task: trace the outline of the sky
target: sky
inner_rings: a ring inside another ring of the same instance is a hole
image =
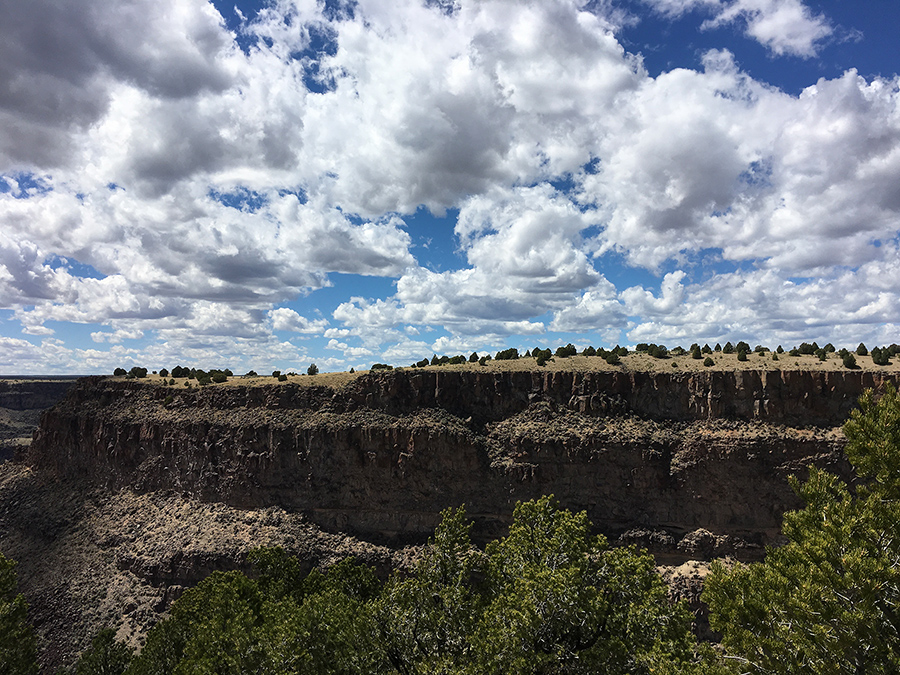
[[[88,374],[135,366],[304,371],[313,362],[321,372],[365,368],[376,362],[406,365],[428,356],[535,347],[713,343],[727,340],[786,347],[812,340],[850,347],[900,342],[900,79],[896,41],[900,2],[892,0],[215,0],[0,0],[0,374]]]

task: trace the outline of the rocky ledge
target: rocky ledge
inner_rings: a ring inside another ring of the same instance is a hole
[[[321,527],[384,542],[418,541],[432,532],[442,509],[464,503],[475,520],[475,537],[486,538],[502,534],[516,501],[553,493],[564,507],[586,511],[600,532],[644,545],[662,555],[705,556],[728,553],[751,559],[777,538],[783,512],[799,504],[786,479],[813,464],[846,474],[841,427],[863,391],[897,381],[897,373],[786,370],[676,373],[446,370],[433,368],[364,374],[339,388],[296,384],[236,385],[183,388],[105,378],[82,379],[63,401],[45,413],[28,454],[28,462],[45,476],[84,477],[103,487],[175,491],[192,498],[250,508],[276,507],[302,514]]]

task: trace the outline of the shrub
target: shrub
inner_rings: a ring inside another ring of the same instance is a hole
[[[125,376],[127,375],[127,371],[123,368],[119,367],[114,369],[113,375],[118,377]]]
[[[849,369],[854,369],[858,367],[854,353],[848,353],[842,357],[842,362],[845,367]]]
[[[283,382],[287,381],[288,378],[286,374],[280,374],[277,378],[277,379],[279,382]]]
[[[745,350],[738,350],[737,353],[737,360],[740,361],[744,361],[744,362],[748,360],[747,353]]]
[[[311,376],[316,375],[317,375],[319,371],[318,367],[315,363],[311,363],[307,369],[307,374]]]
[[[93,639],[90,648],[83,652],[71,673],[75,675],[120,675],[125,672],[133,658],[133,650],[124,643],[115,639],[115,631],[108,627],[99,631]]]
[[[701,350],[699,346],[695,344],[691,350],[691,354],[692,358],[696,360],[700,360],[703,356]]]
[[[857,348],[856,350],[856,354],[860,356],[864,356],[868,355],[868,351],[864,343],[860,343]]]
[[[608,353],[605,359],[606,362],[611,365],[618,365],[620,362],[620,358],[617,353],[615,351]]]
[[[371,371],[384,370],[392,370],[393,368],[391,365],[382,363],[374,363],[370,368]]]
[[[588,346],[583,350],[582,354],[585,356],[596,356],[597,352],[597,350],[592,346]]]
[[[272,377],[276,379],[278,379],[281,375],[282,374],[280,370],[274,370],[272,373]]]
[[[776,353],[779,354],[783,354],[784,352],[783,346],[779,345],[778,346],[776,349]]]
[[[477,363],[479,359],[477,352],[473,352],[470,356],[469,358],[469,362],[472,363]]]
[[[456,355],[458,356],[451,357],[448,362],[449,365],[457,365],[466,363],[468,361],[464,355]]]
[[[169,374],[169,371],[165,368],[164,368],[159,371],[159,376],[163,378],[168,378]]]
[[[425,367],[429,365],[429,359],[425,358],[414,364],[418,367]]]
[[[826,361],[827,359],[827,352],[823,349],[818,349],[815,354],[821,362],[822,361]]]
[[[885,366],[890,364],[890,353],[888,348],[882,349],[878,347],[874,347],[871,351],[872,360],[875,365]]]
[[[718,343],[717,342],[714,348],[714,351],[718,353],[718,352],[722,352],[722,346]]]
[[[572,343],[569,343],[565,346],[558,347],[554,355],[561,358],[566,358],[577,355],[577,350]]]
[[[211,376],[211,380],[216,383],[221,383],[226,382],[228,378],[224,372],[217,371],[219,372],[214,372]]]
[[[707,344],[703,344],[705,345],[701,348],[701,353],[707,355],[712,354],[713,352],[712,348]]]
[[[128,373],[129,376],[136,378],[146,378],[148,373],[147,367],[145,368],[136,366],[132,367]]]
[[[744,341],[739,341],[735,347],[735,351],[739,352],[742,351],[748,353],[751,351],[748,343]]]
[[[517,348],[510,348],[500,351],[498,351],[494,358],[496,360],[516,360],[519,358],[519,354]]]
[[[812,355],[818,350],[818,346],[814,341],[812,344],[804,342],[799,346],[798,350],[800,354],[805,355]]]
[[[709,367],[714,365],[715,364],[712,358],[708,356],[704,359],[703,365],[706,367]]]
[[[243,376],[248,378],[253,377],[258,377],[258,373],[254,370],[250,370]]]
[[[16,563],[0,554],[0,672],[12,674],[32,675],[38,672],[36,640],[33,629],[28,620],[28,607],[23,595],[16,593],[17,585],[15,570]]]
[[[723,348],[722,351],[725,354],[730,354],[734,352],[734,347],[730,341],[728,341]]]
[[[635,347],[635,351],[638,352],[647,352],[649,349],[649,345],[646,343],[638,343]]]
[[[614,349],[615,352],[621,357],[627,356],[629,352],[627,348],[623,346],[621,346],[621,347],[617,345]]]
[[[659,345],[651,344],[648,349],[648,353],[651,357],[659,359],[663,359],[668,357],[668,351],[665,345]]]

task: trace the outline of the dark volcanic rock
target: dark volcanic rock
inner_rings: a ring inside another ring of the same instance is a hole
[[[867,372],[756,371],[679,373],[575,372],[504,372],[419,370],[363,375],[339,390],[294,385],[218,386],[180,390],[138,382],[86,379],[45,416],[27,457],[36,470],[60,476],[82,475],[108,487],[130,486],[142,490],[173,489],[192,497],[247,507],[277,506],[302,513],[321,526],[383,540],[421,539],[431,533],[442,509],[464,503],[475,520],[475,535],[482,538],[500,535],[509,521],[515,502],[551,493],[567,508],[585,509],[597,528],[613,535],[641,528],[668,532],[676,541],[700,529],[727,538],[731,549],[755,550],[776,538],[783,512],[799,504],[786,479],[813,463],[846,474],[841,426],[864,388],[881,386],[893,376]]]

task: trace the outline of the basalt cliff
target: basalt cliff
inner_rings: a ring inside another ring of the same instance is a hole
[[[423,368],[340,376],[294,377],[280,384],[269,378],[186,387],[183,379],[172,386],[160,379],[85,378],[43,415],[32,442],[14,448],[23,461],[0,462],[0,552],[18,561],[17,573],[42,645],[42,673],[72,662],[99,628],[110,626],[135,647],[181,592],[215,570],[248,569],[246,552],[257,546],[283,546],[310,568],[350,556],[374,566],[382,576],[411,562],[419,544],[433,531],[443,509],[465,504],[479,541],[504,534],[516,502],[551,493],[567,508],[587,511],[596,528],[618,543],[637,543],[655,553],[675,595],[691,600],[702,633],[703,609],[698,600],[706,560],[725,554],[749,561],[763,556],[765,544],[778,543],[782,512],[800,505],[787,480],[815,464],[851,478],[841,428],[864,390],[900,380],[897,369],[836,370],[814,364],[811,368],[702,369],[661,372],[658,363],[565,370],[582,356],[543,368],[501,365]],[[0,391],[11,422],[53,403],[64,391],[21,384]]]
[[[84,477],[107,488],[131,487],[139,491],[174,490],[186,496],[246,508],[277,507],[300,513],[325,530],[349,532],[377,542],[421,541],[433,530],[443,508],[464,504],[474,520],[476,538],[501,535],[517,501],[552,493],[567,508],[586,511],[598,530],[669,553],[730,553],[749,558],[776,539],[783,512],[799,504],[787,480],[813,463],[846,475],[841,428],[862,391],[896,380],[896,374],[878,372],[775,370],[677,373],[459,370],[429,369],[366,373],[338,389],[303,382],[182,388],[103,378],[83,379],[61,403],[45,413],[28,454],[28,462],[42,474]]]

